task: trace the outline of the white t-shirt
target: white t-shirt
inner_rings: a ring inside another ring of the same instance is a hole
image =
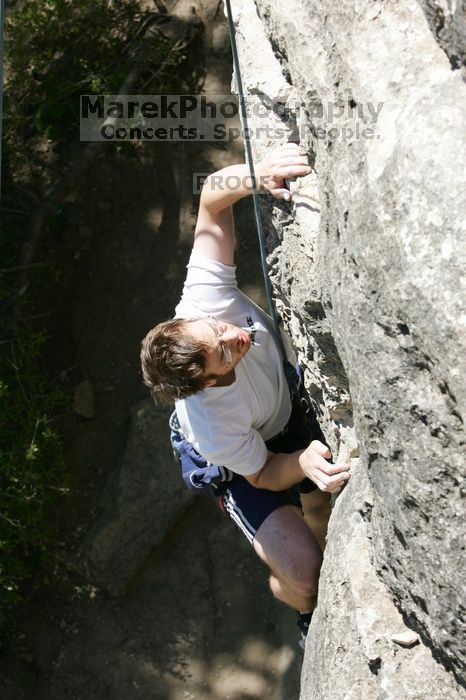
[[[227,467],[238,474],[249,475],[261,470],[267,458],[267,449],[264,441],[273,437],[284,428],[291,414],[291,403],[280,350],[270,317],[237,288],[235,266],[228,266],[205,257],[193,250],[187,267],[188,272],[181,300],[175,311],[175,318],[187,318],[212,316],[235,325],[252,333],[253,344],[235,368],[236,380],[228,387],[209,387],[185,399],[176,401],[176,410],[183,433],[201,455],[212,463]]]

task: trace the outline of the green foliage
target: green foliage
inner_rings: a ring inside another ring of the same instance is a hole
[[[42,334],[24,333],[21,342],[3,344],[0,356],[0,621],[8,606],[19,599],[22,583],[34,575],[53,540],[53,534],[43,516],[48,507],[52,507],[58,497],[67,491],[65,470],[60,443],[54,419],[68,397],[61,391],[50,387],[39,369],[45,338]]]
[[[7,276],[0,280],[0,302],[4,305],[11,297],[24,234],[29,229],[24,224],[32,206],[40,204],[45,188],[69,160],[80,156],[79,131],[80,95],[99,93],[112,94],[118,92],[140,53],[142,38],[155,16],[132,0],[23,0],[5,20],[4,165],[4,218],[8,223],[0,231],[0,258]],[[64,411],[65,396],[48,382],[41,367],[46,335],[38,324],[32,329],[23,320],[32,304],[39,316],[41,312],[37,279],[28,279],[28,290],[15,310],[17,332],[14,339],[0,343],[0,623],[10,604],[20,599],[22,590],[30,579],[37,576],[56,543],[46,516],[53,504],[67,492],[67,473],[57,427],[57,416]],[[168,93],[177,90],[178,70],[185,58],[182,47],[173,48],[165,37],[157,34],[142,68],[140,90]],[[58,227],[50,217],[47,226],[50,235]],[[43,163],[49,163],[49,169],[43,170]]]
[[[138,3],[128,0],[28,0],[6,19],[5,57],[6,61],[5,120],[7,145],[15,151],[29,138],[41,135],[55,141],[69,135],[78,137],[80,95],[100,93],[113,94],[117,92],[134,64],[135,57],[140,48],[145,24],[151,13],[140,9]],[[146,76],[157,69],[170,50],[169,40],[159,34],[145,68]],[[169,57],[172,71],[186,57],[179,51]],[[157,93],[169,89],[169,75],[165,74],[157,86]]]

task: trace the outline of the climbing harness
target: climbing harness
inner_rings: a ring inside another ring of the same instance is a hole
[[[235,476],[233,472],[226,467],[214,464],[204,458],[184,436],[175,408],[169,420],[170,439],[175,459],[180,463],[183,480],[189,489],[215,499],[221,495]],[[302,369],[298,365],[293,370],[298,378],[298,395],[294,397],[290,419],[283,430],[265,443],[269,451],[277,453],[290,453],[307,447],[314,438],[325,443],[325,438],[317,421],[315,414],[310,407],[308,412],[303,409],[303,401],[310,402],[304,385]],[[306,478],[296,486],[300,492],[308,492],[316,487]]]

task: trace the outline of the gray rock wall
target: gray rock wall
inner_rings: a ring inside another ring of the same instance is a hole
[[[430,28],[434,36],[449,58],[452,68],[455,69],[463,67],[463,75],[466,62],[466,12],[463,0],[418,0],[424,12]]]
[[[303,668],[302,698],[455,698],[465,695],[460,683],[464,668],[463,551],[461,480],[464,473],[465,339],[466,144],[464,124],[466,89],[461,73],[465,16],[458,2],[296,0],[292,6],[277,0],[239,0],[233,5],[255,157],[260,158],[269,148],[289,140],[298,141],[316,171],[291,185],[296,197],[293,206],[262,198],[263,216],[267,226],[270,270],[279,310],[293,336],[322,424],[335,452],[353,459],[354,479],[339,498],[331,520],[318,606],[312,625]],[[280,105],[260,117],[256,106]]]

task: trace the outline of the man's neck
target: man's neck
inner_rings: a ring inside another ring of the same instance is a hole
[[[236,369],[232,369],[231,371],[224,375],[218,378],[213,386],[221,387],[225,386],[229,386],[234,383],[236,379],[235,370]]]

